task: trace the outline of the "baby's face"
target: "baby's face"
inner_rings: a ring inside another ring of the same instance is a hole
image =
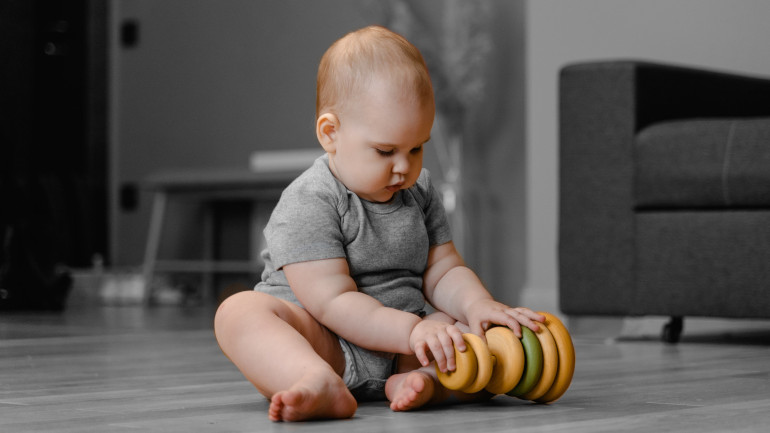
[[[373,202],[389,202],[398,190],[414,186],[422,168],[423,148],[429,139],[434,118],[435,110],[433,103],[423,104],[396,96],[398,91],[393,91],[392,86],[380,80],[368,90],[364,96],[351,104],[339,118],[339,127],[335,135],[334,152],[330,152],[330,167],[335,176],[349,189],[365,200]]]

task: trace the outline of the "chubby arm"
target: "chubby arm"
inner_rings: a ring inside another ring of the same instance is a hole
[[[283,267],[287,280],[298,299],[315,319],[344,339],[368,349],[401,354],[415,354],[424,365],[428,364],[428,352],[432,355],[442,370],[454,369],[454,345],[464,348],[461,332],[453,325],[431,320],[424,320],[416,315],[385,306],[374,298],[358,291],[345,259],[338,258],[294,263]]]
[[[383,306],[379,301],[357,290],[356,284],[350,275],[347,262],[343,257],[290,264],[283,268],[288,281],[297,298],[314,318],[341,337],[360,346],[388,352],[408,354],[413,353],[408,343],[412,329],[422,320],[416,315]]]
[[[513,308],[494,300],[473,271],[467,267],[451,241],[447,243],[431,247],[428,259],[428,265],[423,278],[425,296],[432,305],[470,327],[473,333],[481,335],[493,324],[505,325],[512,329],[517,336],[521,337],[521,324],[535,331],[539,330],[537,322],[543,322],[545,318],[527,308],[519,307]]]

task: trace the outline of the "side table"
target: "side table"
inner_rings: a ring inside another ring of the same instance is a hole
[[[217,201],[230,200],[241,200],[255,202],[277,201],[284,188],[304,170],[289,170],[256,172],[245,170],[200,170],[164,171],[153,174],[143,181],[142,187],[153,194],[151,214],[143,266],[143,275],[146,288],[144,293],[145,303],[149,303],[152,298],[152,282],[157,272],[203,273],[202,294],[206,300],[212,295],[214,273],[232,273],[259,272],[262,266],[254,260],[214,260],[214,240],[215,232],[212,204]],[[203,257],[199,260],[159,260],[158,254],[162,238],[168,200],[182,196],[191,197],[204,203],[203,228]]]

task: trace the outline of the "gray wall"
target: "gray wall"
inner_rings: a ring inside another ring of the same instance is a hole
[[[258,149],[278,149],[316,146],[314,135],[315,71],[322,51],[346,29],[364,25],[363,16],[345,0],[319,2],[228,0],[113,0],[113,37],[111,55],[111,145],[112,207],[111,256],[115,264],[131,266],[141,264],[149,213],[149,195],[141,194],[139,209],[129,212],[119,209],[117,192],[123,184],[136,184],[149,174],[163,169],[248,168],[249,154]],[[172,220],[162,254],[178,257],[181,253],[198,254],[194,226],[197,210],[177,203],[170,211]],[[118,41],[119,27],[126,19],[139,22],[139,44],[134,48],[122,48]]]
[[[529,306],[556,311],[557,265],[556,261],[558,192],[557,185],[557,78],[558,70],[567,63],[594,59],[635,58],[714,68],[770,77],[770,2],[762,0],[530,0],[526,2],[527,127],[527,221],[528,229],[527,272],[528,278],[522,302]]]
[[[314,134],[315,77],[319,58],[332,42],[347,32],[372,23],[388,22],[381,9],[396,1],[328,0],[112,0],[111,85],[112,262],[123,267],[140,265],[149,217],[149,195],[141,194],[138,210],[128,212],[120,209],[117,192],[123,184],[136,184],[149,174],[161,169],[246,168],[251,151],[262,149],[303,148],[318,146]],[[487,74],[488,88],[480,108],[463,130],[466,146],[463,154],[467,188],[474,196],[469,202],[466,258],[500,299],[515,304],[524,281],[525,262],[524,189],[524,48],[523,1],[480,0],[492,8],[490,31],[494,40],[493,67]],[[199,208],[179,202],[169,209],[175,224],[169,226],[161,254],[194,258],[200,244],[194,237]],[[421,0],[406,2],[419,19],[418,28],[441,28],[449,0]],[[119,25],[126,19],[136,19],[140,26],[139,45],[134,48],[121,48],[118,36]],[[426,166],[434,171],[436,156],[428,147]],[[468,0],[454,0],[456,6]]]

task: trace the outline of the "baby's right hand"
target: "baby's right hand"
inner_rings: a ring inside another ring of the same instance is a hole
[[[458,327],[447,323],[433,320],[422,320],[413,329],[410,335],[410,346],[422,366],[427,366],[431,363],[428,354],[429,352],[437,364],[439,370],[443,372],[454,371],[456,367],[454,352],[455,347],[461,352],[466,351],[466,345],[462,337],[462,333]]]

